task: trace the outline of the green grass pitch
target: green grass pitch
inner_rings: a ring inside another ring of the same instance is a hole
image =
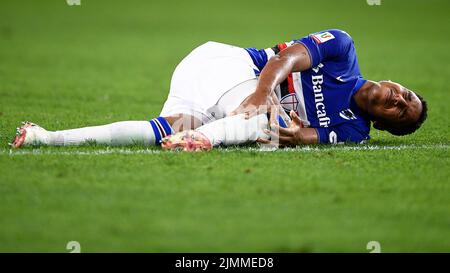
[[[3,0],[0,8],[0,252],[66,252],[67,241],[80,241],[82,252],[179,252],[274,252],[370,252],[365,248],[369,241],[380,241],[382,252],[450,252],[449,109],[448,81],[450,77],[450,43],[449,1],[381,1],[381,6],[369,6],[365,0],[315,1],[141,1],[81,0],[81,6],[68,6],[64,0],[34,1]],[[139,147],[109,148],[98,146],[75,148],[44,148],[10,151],[8,144],[21,120],[31,120],[51,130],[101,124],[117,121],[150,119],[158,114],[167,95],[171,74],[177,63],[194,47],[209,40],[249,47],[263,48],[327,28],[342,28],[354,37],[363,76],[374,80],[391,79],[421,93],[429,103],[429,118],[420,131],[410,136],[398,138],[373,130],[371,144],[359,146],[313,147],[265,152],[244,148],[219,149],[208,153],[177,153]]]

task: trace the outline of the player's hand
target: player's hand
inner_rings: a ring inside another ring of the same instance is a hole
[[[250,95],[240,104],[238,108],[231,112],[231,115],[235,115],[245,113],[247,118],[249,118],[255,115],[267,112],[267,107],[268,103],[267,96],[256,91]]]
[[[294,146],[303,143],[303,130],[305,130],[302,121],[294,111],[290,111],[290,116],[292,121],[288,128],[280,127],[277,118],[272,118],[273,116],[277,117],[275,113],[271,111],[271,115],[270,124],[271,130],[265,130],[264,132],[270,136],[271,136],[271,140],[267,140],[259,138],[256,141],[264,144],[277,145],[276,140],[278,140],[280,145],[287,146]]]

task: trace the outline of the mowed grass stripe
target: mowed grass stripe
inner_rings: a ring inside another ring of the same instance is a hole
[[[13,156],[28,155],[96,155],[119,154],[153,154],[166,153],[168,152],[158,149],[141,149],[119,148],[104,148],[106,149],[84,150],[47,150],[43,149],[27,150],[15,150],[11,149],[7,150],[0,150],[0,155],[9,155]],[[288,148],[281,149],[278,151],[287,152],[318,152],[341,151],[368,151],[391,150],[445,150],[449,148],[449,145],[445,144],[431,144],[429,145],[410,145],[388,146],[366,145],[368,146],[338,146],[320,147],[304,146],[306,147]],[[274,150],[270,150],[261,148],[255,148],[234,147],[230,148],[219,148],[218,151],[223,152],[233,152],[237,151],[242,152],[271,152]]]

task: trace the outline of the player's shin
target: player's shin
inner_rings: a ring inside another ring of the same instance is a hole
[[[245,114],[241,114],[224,118],[202,126],[195,130],[200,132],[208,138],[213,146],[224,145],[237,145],[255,141],[259,138],[267,139],[269,137],[262,131],[268,128],[268,121],[267,114],[260,114],[247,119]]]
[[[159,145],[162,138],[172,133],[172,131],[170,126],[164,118],[159,117],[148,121],[125,121],[112,123],[107,125],[87,127],[75,129],[51,132],[51,145],[58,145],[65,146],[78,145],[93,141],[98,144],[117,146],[138,144],[145,145]]]
[[[127,121],[117,122],[105,125],[87,127],[74,129],[55,131],[48,131],[41,127],[35,124],[27,122],[22,127],[18,129],[17,135],[12,144],[12,147],[17,148],[22,146],[33,145],[67,146],[80,145],[91,142],[99,144],[112,145],[131,145],[135,144],[148,145],[160,145],[161,139],[172,133],[172,129],[168,122],[163,117],[158,117],[148,121]]]

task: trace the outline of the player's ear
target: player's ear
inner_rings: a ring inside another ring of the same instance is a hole
[[[383,131],[387,129],[386,128],[382,122],[378,121],[373,121],[373,126],[375,129]]]

